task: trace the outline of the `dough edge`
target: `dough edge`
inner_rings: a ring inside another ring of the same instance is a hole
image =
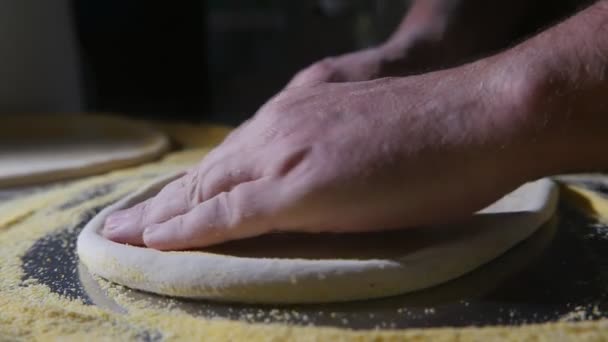
[[[425,248],[396,259],[340,260],[280,259],[239,257],[201,252],[167,252],[116,243],[103,238],[99,233],[107,216],[113,212],[133,205],[154,195],[166,184],[179,177],[182,172],[158,179],[134,193],[105,208],[88,223],[79,235],[77,242],[77,252],[81,261],[90,272],[116,283],[132,288],[158,294],[178,297],[242,303],[273,304],[319,303],[349,301],[385,297],[424,289],[459,277],[493,260],[531,235],[552,216],[557,206],[558,188],[551,180],[543,179],[524,185],[513,193],[527,186],[537,193],[525,205],[522,218],[516,215],[513,220],[491,222],[471,239],[457,239],[438,248]],[[480,212],[493,212],[492,206]]]

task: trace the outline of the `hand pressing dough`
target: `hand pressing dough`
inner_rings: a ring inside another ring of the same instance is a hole
[[[169,147],[168,139],[162,134],[141,123],[116,117],[82,114],[80,115],[25,115],[0,117],[0,187],[6,187],[53,181],[99,173],[118,168],[137,164],[157,157]]]
[[[163,186],[176,177],[172,176],[158,181],[104,209],[81,232],[77,244],[78,255],[89,271],[111,281],[136,289],[169,296],[247,303],[316,303],[357,300],[389,296],[427,288],[461,276],[494,259],[529,236],[552,216],[555,210],[558,196],[557,188],[551,180],[542,179],[522,186],[489,207],[474,215],[468,222],[455,226],[417,228],[398,231],[361,234],[302,234],[280,233],[227,243],[200,251],[179,251],[167,252],[115,243],[99,235],[106,217],[114,211],[129,207],[156,194]]]

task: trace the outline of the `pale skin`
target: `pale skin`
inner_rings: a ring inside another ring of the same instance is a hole
[[[320,232],[359,232],[437,224],[465,218],[524,182],[548,175],[608,167],[605,149],[608,144],[608,135],[603,132],[608,122],[608,0],[603,0],[514,47],[464,65],[413,76],[384,78],[355,82],[333,83],[316,75],[297,74],[294,82],[262,107],[251,120],[241,126],[187,174],[167,186],[156,196],[132,208],[116,213],[107,219],[103,234],[111,240],[165,250],[191,249],[277,231]]]

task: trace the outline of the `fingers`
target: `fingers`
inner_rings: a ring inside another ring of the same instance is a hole
[[[331,58],[326,58],[297,73],[293,78],[288,84],[285,88],[297,87],[307,85],[311,85],[315,84],[329,81],[332,77],[334,66]]]
[[[102,234],[107,238],[117,242],[135,245],[143,245],[142,233],[145,227],[156,222],[162,222],[187,211],[191,205],[188,197],[190,182],[188,174],[172,182],[166,186],[154,197],[125,210],[118,211],[109,216],[106,220]]]
[[[280,203],[277,178],[263,178],[253,181],[239,184],[230,191],[221,193],[214,197],[200,204],[186,214],[177,216],[165,222],[152,225],[146,228],[143,235],[144,243],[149,247],[162,250],[179,250],[203,247],[235,239],[239,239],[261,235],[274,229],[272,216],[276,209],[276,204]]]
[[[144,242],[142,236],[145,228],[151,225],[164,222],[172,218],[186,213],[202,202],[222,192],[232,189],[235,185],[255,179],[257,175],[251,171],[252,163],[246,163],[246,158],[236,158],[226,155],[224,159],[218,158],[209,166],[204,163],[190,171],[185,175],[167,185],[154,197],[136,205],[132,208],[116,212],[107,218],[102,234],[107,238],[117,242],[135,245],[143,245]]]
[[[243,162],[243,160],[232,159],[216,165],[208,170],[205,174],[200,177],[199,181],[201,184],[201,199],[195,203],[200,203],[213,197],[220,193],[231,190],[235,186],[256,179],[259,173],[251,169],[255,168],[255,166]]]

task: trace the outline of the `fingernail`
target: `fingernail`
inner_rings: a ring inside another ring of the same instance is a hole
[[[128,221],[129,215],[130,217],[129,213],[126,209],[125,211],[119,211],[112,214],[106,218],[104,226],[104,232],[108,232],[112,231],[113,232],[123,229]]]

